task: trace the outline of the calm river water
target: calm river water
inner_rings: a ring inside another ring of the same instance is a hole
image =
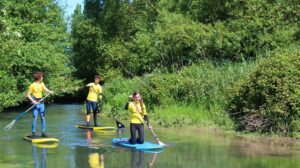
[[[48,105],[46,111],[47,127],[47,131],[51,136],[60,139],[60,144],[34,145],[29,142],[22,139],[25,135],[31,134],[31,112],[22,117],[9,131],[0,130],[0,168],[22,168],[26,167],[43,168],[82,168],[95,167],[118,168],[142,168],[146,167],[161,168],[268,168],[293,168],[300,167],[300,145],[294,144],[290,145],[286,145],[278,143],[262,143],[254,138],[252,139],[226,135],[213,130],[204,131],[201,129],[188,128],[166,129],[154,127],[156,133],[162,142],[170,145],[158,154],[150,153],[128,149],[115,147],[110,144],[113,137],[123,136],[128,137],[130,132],[127,130],[120,135],[116,132],[96,132],[75,128],[75,125],[83,122],[85,116],[81,111],[82,105],[53,105]],[[0,114],[0,127],[3,128],[14,119],[17,115],[21,113],[21,109],[12,112]],[[115,126],[114,120],[110,118],[102,118],[101,123],[102,126]],[[156,142],[149,131],[145,129],[146,137],[147,141]],[[122,121],[128,127],[128,121]],[[38,122],[38,128],[40,131],[40,122]]]

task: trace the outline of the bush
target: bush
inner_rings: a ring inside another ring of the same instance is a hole
[[[110,115],[115,115],[117,118],[128,119],[129,115],[128,111],[124,111],[124,106],[127,100],[128,95],[136,90],[141,92],[150,116],[155,119],[156,123],[160,124],[167,127],[173,125],[182,126],[194,123],[204,123],[211,122],[222,124],[228,124],[227,115],[224,111],[228,95],[228,91],[236,81],[247,76],[257,66],[257,62],[247,62],[234,64],[227,62],[218,65],[210,61],[204,61],[197,64],[187,67],[176,73],[164,74],[166,73],[157,72],[139,77],[135,77],[131,79],[127,79],[120,77],[111,78],[104,86],[104,102],[105,100],[104,112]],[[177,122],[182,121],[182,123]]]
[[[256,131],[261,132],[285,134],[299,130],[300,100],[300,54],[299,50],[294,52],[280,52],[271,57],[267,58],[261,63],[259,67],[248,79],[241,82],[231,94],[231,99],[229,102],[228,111],[235,123],[238,130]]]

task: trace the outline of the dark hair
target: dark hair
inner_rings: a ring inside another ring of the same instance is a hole
[[[95,79],[97,79],[101,80],[101,79],[100,75],[95,75]]]
[[[44,73],[41,71],[36,71],[33,75],[34,81],[40,80],[41,78],[42,76],[43,78]]]
[[[142,111],[144,109],[144,105],[142,97],[139,101],[141,105]],[[136,95],[140,94],[141,95],[138,91],[134,91],[136,92],[133,92],[133,99]]]
[[[133,95],[134,98],[137,94],[141,94],[140,93],[136,91],[135,92],[134,91],[132,95]]]

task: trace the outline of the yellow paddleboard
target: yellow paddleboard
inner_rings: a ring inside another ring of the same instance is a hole
[[[54,142],[56,143],[33,143],[33,145],[39,148],[45,148],[50,149],[58,147],[58,143]]]
[[[29,136],[25,136],[24,139],[33,143],[55,143],[59,142],[59,139],[54,138],[44,137],[38,136],[34,138],[31,137],[31,135],[27,135]]]
[[[77,125],[74,127],[84,129],[91,129],[97,131],[114,131],[117,129],[115,127],[111,127],[107,126],[108,127],[103,127],[97,126],[99,127],[94,127],[92,126],[88,127],[84,125]]]

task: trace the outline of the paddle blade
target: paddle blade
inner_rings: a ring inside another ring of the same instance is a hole
[[[159,145],[164,146],[169,146],[159,140],[153,129],[150,125],[149,123],[148,126],[148,127],[152,134],[155,138],[157,141]]]
[[[168,146],[168,145],[158,140],[158,144],[162,146]]]
[[[120,122],[119,121],[115,119],[118,129],[126,128],[125,127],[125,125]]]
[[[6,130],[6,131],[12,128],[16,121],[17,120],[14,120],[6,126],[5,125],[4,130]]]

